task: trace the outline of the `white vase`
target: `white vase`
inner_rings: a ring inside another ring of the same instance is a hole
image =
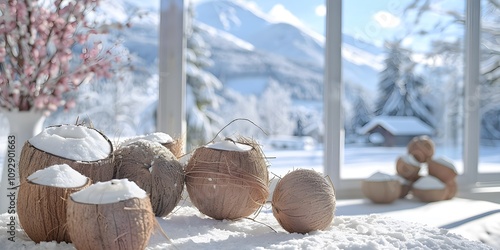
[[[7,144],[4,156],[4,162],[2,172],[2,178],[0,184],[0,214],[7,213],[11,214],[16,213],[17,189],[16,187],[19,185],[19,168],[18,164],[22,148],[26,141],[35,135],[41,132],[43,128],[43,124],[45,117],[42,112],[28,111],[3,111],[0,113],[8,119],[10,130],[3,142]]]

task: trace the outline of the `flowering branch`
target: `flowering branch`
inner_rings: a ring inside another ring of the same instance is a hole
[[[48,111],[52,111],[63,105],[71,108],[71,102],[66,102],[63,98],[63,94],[77,88],[94,77],[108,77],[112,76],[114,64],[120,61],[120,57],[114,53],[114,47],[105,49],[103,43],[95,39],[96,35],[105,34],[112,29],[124,27],[122,24],[106,24],[90,20],[96,13],[100,0],[53,0],[41,2],[37,0],[0,0],[0,109],[25,111],[34,109]]]

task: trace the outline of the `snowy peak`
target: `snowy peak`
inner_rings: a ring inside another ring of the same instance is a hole
[[[322,64],[324,56],[323,53],[323,44],[306,33],[302,30],[288,23],[275,23],[267,26],[263,29],[257,32],[247,39],[256,47],[266,51],[275,53],[295,60],[306,61],[310,61]]]
[[[242,39],[246,39],[251,35],[268,25],[271,22],[265,17],[263,13],[240,1],[210,1],[201,3],[196,6],[196,19],[209,25],[217,29],[225,31],[234,35]]]

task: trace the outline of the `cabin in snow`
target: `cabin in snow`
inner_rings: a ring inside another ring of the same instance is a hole
[[[408,116],[380,116],[374,118],[359,130],[358,132],[363,135],[368,135],[368,139],[371,143],[383,146],[406,146],[411,139],[416,136],[425,135],[432,136],[434,132],[434,129],[416,117]]]

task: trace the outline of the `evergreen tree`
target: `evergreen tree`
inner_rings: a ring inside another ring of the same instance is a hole
[[[186,54],[186,85],[187,101],[186,105],[187,135],[187,145],[199,145],[208,142],[214,134],[212,127],[220,118],[214,113],[210,112],[210,108],[217,107],[219,100],[215,90],[222,88],[221,82],[212,74],[204,69],[211,65],[210,54],[209,48],[199,33],[200,29],[194,20],[194,11],[191,4],[188,9],[186,32],[187,43]]]
[[[380,86],[381,94],[377,104],[377,115],[396,116],[413,116],[418,118],[432,127],[436,127],[435,110],[435,101],[432,97],[426,90],[423,78],[415,74],[416,63],[411,60],[408,52],[403,50],[398,43],[392,43],[389,49],[389,56],[385,61],[386,65],[386,69],[381,72],[381,76]]]
[[[372,113],[368,105],[363,97],[359,96],[357,96],[354,101],[353,104],[353,110],[354,114],[351,120],[352,128],[355,131],[367,124],[370,120],[372,115]]]

